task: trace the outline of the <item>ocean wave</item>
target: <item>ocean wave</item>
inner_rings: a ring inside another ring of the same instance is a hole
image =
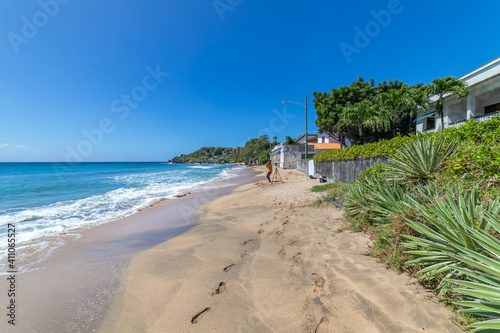
[[[197,165],[193,166],[188,166],[188,168],[197,169],[211,169],[215,167],[213,166],[206,166]]]
[[[118,175],[111,177],[105,177],[110,184],[116,183],[119,188],[79,199],[69,200],[64,200],[46,205],[6,209],[0,211],[0,226],[5,226],[9,223],[16,223],[16,243],[20,246],[39,240],[36,247],[40,249],[47,247],[42,245],[44,237],[56,236],[65,232],[109,222],[131,215],[153,204],[187,191],[195,190],[212,181],[230,178],[236,176],[226,167],[219,170],[216,166],[212,167],[198,166],[188,166],[192,169],[215,169],[212,171],[208,170],[190,171],[187,168],[138,174]],[[7,241],[6,227],[0,230],[0,263],[6,262],[4,257]]]

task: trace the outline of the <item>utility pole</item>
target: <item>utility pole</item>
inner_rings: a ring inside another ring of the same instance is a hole
[[[308,157],[308,139],[307,122],[307,94],[305,97],[305,159],[309,158]]]

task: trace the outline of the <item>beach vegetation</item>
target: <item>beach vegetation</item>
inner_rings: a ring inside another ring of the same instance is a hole
[[[310,191],[313,192],[324,192],[329,190],[338,186],[337,184],[333,183],[326,183],[328,184],[320,185],[316,185],[312,187]]]
[[[432,179],[437,172],[442,166],[446,160],[456,153],[456,148],[457,144],[456,140],[448,141],[446,137],[433,137],[425,138],[426,137],[411,141],[402,144],[400,148],[397,148],[393,156],[389,159],[385,170],[385,174],[388,179],[399,181],[417,182]]]
[[[500,121],[499,117],[480,123],[471,121],[458,128],[452,128],[431,134],[412,136],[404,140],[396,138],[393,142],[398,142],[387,155],[387,163],[373,166],[362,173],[356,182],[349,187],[344,195],[345,216],[351,223],[350,229],[366,231],[372,235],[373,241],[369,253],[399,271],[405,270],[414,275],[426,286],[434,288],[440,298],[457,310],[457,320],[468,325],[473,332],[487,332],[499,329],[500,325],[500,200],[498,195],[500,191],[499,175]],[[388,143],[379,143],[387,148]]]
[[[324,193],[321,198],[314,201],[312,205],[317,207],[321,207],[340,206],[343,202],[346,194],[351,186],[351,184],[339,183],[327,183],[329,184],[315,186],[310,190],[313,192],[322,192]]]

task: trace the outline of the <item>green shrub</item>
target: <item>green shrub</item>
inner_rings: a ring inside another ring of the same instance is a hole
[[[384,179],[386,171],[387,165],[388,164],[382,163],[378,164],[376,164],[366,169],[362,172],[360,174],[358,177],[359,180],[362,180],[366,178],[371,178]]]
[[[389,156],[393,154],[396,148],[400,147],[402,143],[411,141],[415,138],[429,136],[430,132],[425,134],[414,135],[403,137],[399,136],[390,140],[383,140],[379,142],[362,145],[353,146],[341,149],[330,150],[319,153],[314,156],[314,160],[317,162],[336,162],[342,160],[352,160],[356,158],[369,158],[379,156]]]
[[[313,204],[315,206],[329,206],[333,205],[333,200],[344,200],[344,198],[349,189],[352,185],[351,184],[337,183],[327,183],[329,184],[313,186],[311,190],[313,192],[327,192],[320,199],[316,200]]]
[[[319,153],[314,156],[314,160],[318,162],[334,162],[342,160],[352,160],[356,158],[368,158],[378,156],[390,156],[395,154],[397,149],[404,143],[409,142],[423,138],[438,137],[444,136],[451,141],[455,140],[462,143],[472,143],[483,144],[489,146],[494,146],[500,144],[500,117],[496,117],[484,122],[468,121],[463,125],[457,128],[451,127],[441,131],[420,133],[416,135],[412,135],[403,137],[396,137],[390,140],[383,140],[379,142],[327,151]]]

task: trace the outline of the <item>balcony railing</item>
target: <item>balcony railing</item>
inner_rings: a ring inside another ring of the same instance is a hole
[[[500,115],[500,113],[494,113],[490,114],[477,116],[471,119],[479,122],[486,121],[492,118]],[[446,127],[458,127],[464,124],[465,122],[465,120],[457,122],[450,124]]]
[[[486,121],[490,119],[499,115],[499,113],[493,113],[489,114],[475,117],[473,119],[479,122]]]
[[[464,121],[459,121],[461,122],[456,122],[452,124],[451,124],[447,127],[458,127],[464,124],[466,122]]]

